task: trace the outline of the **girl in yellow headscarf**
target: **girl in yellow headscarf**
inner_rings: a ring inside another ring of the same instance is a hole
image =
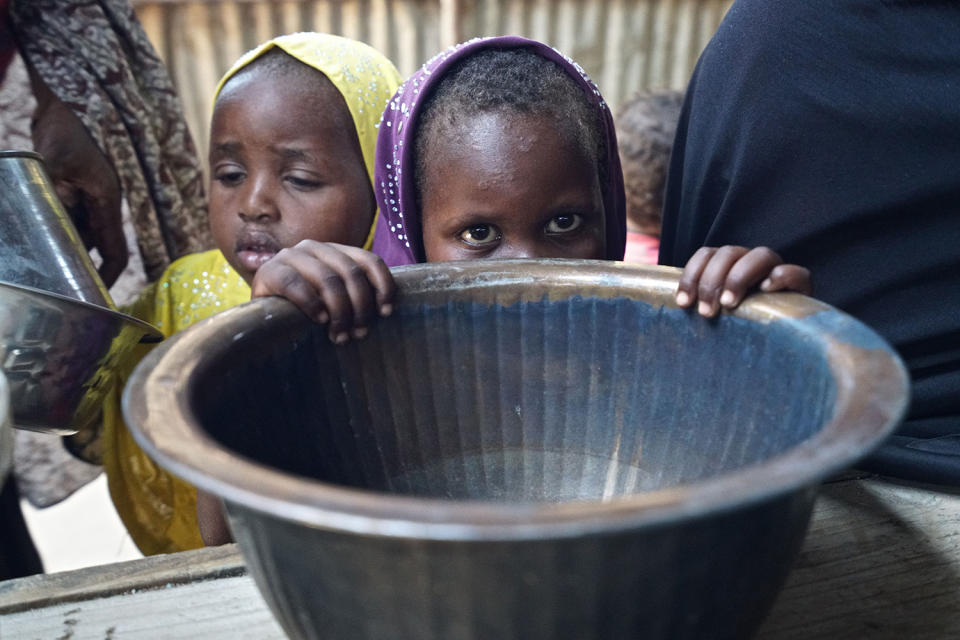
[[[348,247],[370,247],[377,210],[372,188],[374,156],[379,118],[401,80],[392,63],[368,45],[333,35],[300,33],[275,38],[243,56],[221,80],[214,99],[209,158],[211,173],[209,221],[218,249],[181,257],[125,311],[158,327],[168,336],[218,312],[251,299],[250,284],[258,268],[278,252],[305,239],[339,243]],[[119,400],[124,382],[149,347],[144,347],[119,373],[119,381],[104,405],[103,460],[113,504],[138,547],[145,554],[172,552],[203,546],[196,517],[196,489],[157,466],[135,444],[122,419]]]

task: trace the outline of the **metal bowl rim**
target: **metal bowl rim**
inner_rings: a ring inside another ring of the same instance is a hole
[[[5,288],[13,290],[20,294],[29,297],[36,297],[46,300],[52,299],[70,306],[78,307],[89,313],[104,314],[113,319],[118,320],[128,325],[139,328],[144,334],[142,341],[147,342],[159,342],[164,339],[164,334],[156,327],[144,321],[117,310],[95,304],[60,294],[32,287],[4,281],[0,281],[0,289]]]
[[[123,394],[124,413],[136,441],[150,455],[173,473],[237,506],[317,528],[375,536],[459,540],[504,540],[553,538],[622,531],[643,526],[655,526],[691,517],[709,517],[807,489],[864,456],[890,434],[905,414],[909,396],[908,376],[901,360],[884,340],[886,369],[879,374],[860,365],[850,369],[865,379],[886,377],[901,393],[884,395],[877,388],[868,391],[884,410],[885,424],[835,425],[832,419],[815,436],[766,461],[694,483],[617,498],[608,502],[510,503],[446,500],[393,495],[335,485],[273,469],[225,448],[209,437],[190,414],[186,399],[177,392],[187,387],[190,364],[202,357],[195,346],[207,336],[228,335],[249,317],[282,319],[285,315],[308,321],[290,302],[276,298],[257,299],[202,321],[159,346],[136,368]],[[606,275],[631,274],[657,284],[672,297],[681,271],[677,269],[595,261],[546,260],[509,260],[417,265],[393,270],[398,282],[427,281],[443,268],[481,275],[486,284],[498,276],[525,280],[530,269],[571,271],[573,280]],[[795,318],[801,322],[804,314],[827,310],[849,317],[821,302],[795,294],[759,294],[747,299],[733,315],[749,317],[751,313],[789,319],[775,309],[788,305],[801,311]],[[177,436],[155,440],[173,425]],[[870,334],[877,335],[869,327],[853,319]],[[830,435],[836,439],[821,447]]]
[[[0,152],[0,158],[28,158],[38,160],[42,163],[45,162],[42,155],[34,151],[10,149],[2,149]]]

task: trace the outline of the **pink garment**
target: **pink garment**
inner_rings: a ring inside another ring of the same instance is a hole
[[[627,231],[626,249],[623,262],[642,264],[658,264],[659,245],[660,243],[659,237],[643,233]]]

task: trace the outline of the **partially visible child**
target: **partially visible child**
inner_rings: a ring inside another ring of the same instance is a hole
[[[623,184],[612,118],[597,88],[574,63],[546,45],[517,37],[501,37],[470,41],[436,56],[400,88],[385,111],[377,145],[376,194],[381,210],[373,252],[329,243],[304,243],[284,251],[257,273],[253,285],[253,296],[283,295],[320,323],[329,323],[330,338],[338,343],[364,335],[374,317],[391,313],[395,285],[387,265],[485,258],[542,258],[623,259],[626,232]],[[752,287],[809,291],[809,272],[795,265],[785,265],[771,250],[728,247],[703,251],[692,259],[678,289],[678,303],[687,307],[697,302],[701,314],[714,316],[721,306],[735,307]]]
[[[398,72],[386,58],[365,44],[327,34],[303,33],[275,38],[242,57],[221,81],[215,95],[209,156],[211,171],[209,223],[219,249],[180,258],[127,311],[159,327],[167,337],[218,312],[250,299],[250,285],[259,269],[279,251],[305,240],[337,242],[356,247],[370,247],[377,208],[372,187],[376,127],[384,107],[401,81]],[[159,468],[135,444],[122,419],[118,394],[133,368],[145,354],[146,348],[120,373],[120,382],[104,407],[104,463],[111,495],[119,514],[139,549],[146,554],[170,552],[204,546],[198,526],[196,489]]]
[[[620,157],[623,169],[626,198],[627,240],[624,262],[657,264],[663,199],[669,160],[683,99],[683,91],[640,91],[621,106],[616,121]]]

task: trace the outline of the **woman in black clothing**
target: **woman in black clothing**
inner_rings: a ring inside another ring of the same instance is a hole
[[[817,297],[848,312],[874,328],[897,349],[912,375],[912,405],[903,428],[862,468],[921,481],[960,485],[960,36],[960,3],[948,0],[899,2],[848,0],[812,3],[789,0],[737,0],[701,57],[689,86],[676,138],[665,197],[660,263],[682,266],[701,245],[771,246],[786,261],[804,265],[812,271]]]

